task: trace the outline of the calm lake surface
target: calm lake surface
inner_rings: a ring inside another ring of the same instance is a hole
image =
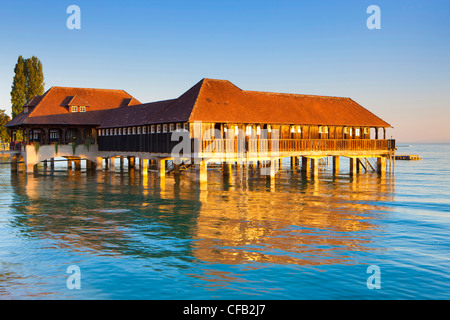
[[[280,173],[273,185],[268,184],[265,177],[252,173],[235,172],[231,181],[224,181],[220,171],[210,170],[206,191],[185,173],[178,179],[168,176],[163,187],[152,173],[141,177],[138,172],[121,172],[116,165],[116,173],[100,172],[93,174],[66,171],[63,163],[58,163],[54,173],[40,171],[37,176],[11,173],[9,164],[0,164],[0,299],[334,299],[450,299],[450,144],[415,144],[405,148],[400,145],[396,154],[420,154],[422,161],[396,161],[395,174],[384,179],[373,173],[364,173],[352,179],[348,174],[348,161],[342,157],[339,177],[333,177],[330,165],[320,172],[320,180],[315,183],[298,174]],[[81,289],[67,289],[67,267],[77,265],[81,273]],[[369,265],[380,267],[380,289],[368,289]]]

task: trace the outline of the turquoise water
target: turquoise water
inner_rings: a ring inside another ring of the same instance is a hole
[[[0,299],[333,299],[450,299],[450,247],[449,242],[450,220],[450,145],[415,145],[407,148],[399,147],[398,154],[418,154],[424,158],[420,161],[396,161],[395,174],[383,179],[376,174],[366,173],[351,179],[343,157],[339,176],[333,177],[330,167],[324,167],[316,184],[290,172],[280,173],[273,186],[256,173],[235,172],[231,181],[224,181],[220,172],[211,169],[207,188],[201,188],[188,173],[177,179],[169,175],[162,187],[155,175],[140,176],[138,172],[100,172],[93,174],[66,171],[58,164],[54,174],[40,172],[37,176],[11,173],[8,165],[0,164]],[[81,289],[69,289],[67,267],[77,265],[81,274]],[[369,289],[367,268],[373,264],[380,268],[380,289]]]

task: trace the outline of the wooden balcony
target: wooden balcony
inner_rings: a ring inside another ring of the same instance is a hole
[[[276,140],[262,139],[247,139],[243,140],[233,139],[214,139],[207,141],[201,141],[201,151],[200,150],[198,144],[196,149],[196,141],[193,141],[194,145],[193,150],[198,150],[205,155],[208,154],[234,153],[249,154],[264,154],[277,152],[280,153],[328,153],[332,154],[337,153],[370,153],[389,152],[395,150],[395,140],[389,139],[324,139],[280,139]]]

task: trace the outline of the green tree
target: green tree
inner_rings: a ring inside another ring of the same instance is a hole
[[[10,131],[4,126],[12,119],[6,114],[5,110],[0,109],[0,141],[4,142],[9,141],[10,137]]]
[[[25,61],[22,56],[19,56],[16,64],[14,70],[15,75],[14,75],[11,93],[12,116],[13,118],[19,114],[23,110],[23,106],[27,100],[27,81],[25,73]]]
[[[37,57],[33,56],[25,60],[25,74],[27,83],[26,98],[27,101],[31,100],[34,96],[38,95],[42,95],[44,92],[44,84],[45,86],[44,80],[43,69],[41,61]]]
[[[37,57],[33,56],[31,58],[25,59],[21,56],[19,56],[14,71],[14,75],[11,93],[12,116],[13,118],[23,111],[23,105],[37,95],[42,95],[44,92],[44,79],[42,63]]]

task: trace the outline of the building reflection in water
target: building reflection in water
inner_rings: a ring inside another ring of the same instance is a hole
[[[226,182],[220,172],[209,172],[207,189],[200,189],[188,174],[177,178],[172,176],[166,177],[164,185],[153,173],[141,175],[137,172],[110,173],[104,172],[88,175],[73,172],[69,174],[40,175],[35,177],[12,173],[11,180],[17,198],[13,205],[17,212],[14,223],[28,236],[37,236],[53,240],[53,245],[75,251],[88,251],[98,255],[127,255],[138,258],[155,258],[174,257],[186,262],[198,261],[208,264],[225,264],[229,265],[259,263],[310,265],[345,263],[349,264],[356,263],[354,253],[378,249],[374,239],[379,231],[377,220],[390,211],[382,205],[387,201],[392,201],[394,181],[382,179],[377,174],[363,174],[355,177],[324,175],[317,181],[313,182],[299,175],[283,174],[273,184],[267,183],[264,177],[252,174],[244,178],[238,173]],[[213,274],[217,278],[227,279],[235,276],[205,270],[203,277]]]

